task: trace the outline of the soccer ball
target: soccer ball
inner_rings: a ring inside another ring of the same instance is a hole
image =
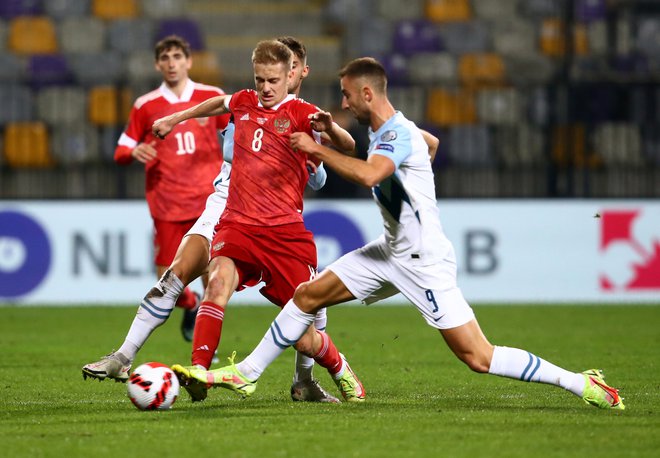
[[[129,379],[127,389],[129,398],[136,407],[141,410],[165,410],[170,408],[177,398],[179,391],[179,382],[173,371],[166,365],[156,362],[150,362],[141,365],[134,370]]]

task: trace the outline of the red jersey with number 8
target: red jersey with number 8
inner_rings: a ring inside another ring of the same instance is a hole
[[[296,132],[305,132],[318,140],[319,135],[311,130],[309,115],[320,111],[317,107],[291,95],[287,96],[281,103],[272,108],[264,108],[260,103],[255,90],[243,90],[231,95],[228,107],[232,113],[235,125],[234,144],[234,155],[229,196],[226,208],[221,220],[260,226],[270,226],[302,222],[303,194],[309,175],[306,167],[307,153],[293,150],[289,143],[290,134]]]

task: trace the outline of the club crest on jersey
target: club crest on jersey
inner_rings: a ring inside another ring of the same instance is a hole
[[[289,128],[291,123],[289,119],[283,118],[279,118],[274,120],[274,125],[278,133],[281,134],[285,133]]]
[[[384,142],[390,142],[396,139],[397,137],[396,131],[392,130],[388,130],[390,131],[387,131],[381,135],[380,140]]]

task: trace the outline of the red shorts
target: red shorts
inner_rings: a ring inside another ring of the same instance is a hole
[[[154,261],[157,266],[169,266],[173,261],[180,243],[182,239],[196,221],[196,219],[176,222],[154,219],[154,235],[153,239],[154,249]]]
[[[254,286],[262,281],[266,284],[259,290],[263,296],[281,308],[292,298],[296,287],[301,283],[309,280],[316,275],[317,255],[312,233],[306,229],[303,223],[298,223],[267,227],[255,226],[221,221],[217,226],[211,249],[211,259],[220,256],[228,257],[234,261],[239,277],[237,292],[248,286]]]

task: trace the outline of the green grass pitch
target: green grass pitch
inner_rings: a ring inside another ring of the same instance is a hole
[[[609,383],[621,389],[627,408],[624,412],[600,411],[559,388],[472,373],[450,353],[437,331],[427,326],[411,306],[377,306],[346,306],[329,309],[329,332],[361,378],[367,391],[367,402],[361,405],[323,405],[291,402],[288,394],[293,368],[293,353],[290,349],[265,372],[253,397],[244,401],[226,390],[213,390],[205,402],[192,404],[184,390],[170,412],[139,412],[127,399],[125,384],[82,380],[81,367],[120,345],[134,315],[133,307],[46,308],[0,307],[0,455],[8,457],[151,456],[212,457],[357,457],[370,456],[523,457],[535,456],[660,457],[660,306],[479,306],[474,308],[485,333],[493,343],[523,348],[563,367],[577,371],[602,367]],[[271,307],[228,307],[220,353],[224,357],[236,349],[240,360],[257,344],[278,309]],[[177,310],[169,322],[156,331],[135,362],[188,363],[191,346],[182,340],[178,329],[181,312]],[[324,387],[337,394],[334,384],[321,368],[314,371]]]

